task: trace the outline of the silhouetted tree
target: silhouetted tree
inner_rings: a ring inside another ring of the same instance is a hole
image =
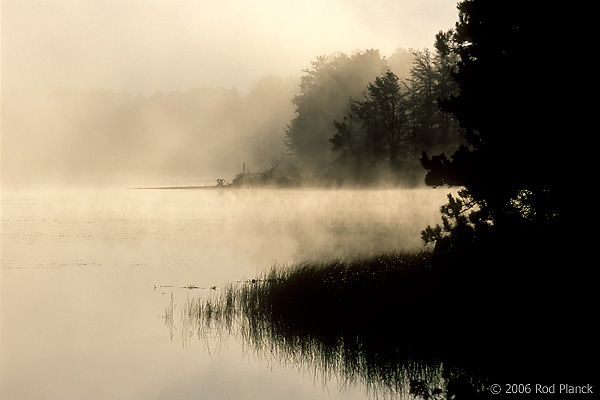
[[[332,151],[340,153],[337,162],[342,168],[347,170],[351,173],[357,173],[362,160],[361,153],[362,149],[360,145],[361,143],[361,122],[357,113],[357,106],[351,97],[349,103],[350,103],[349,110],[342,120],[342,122],[334,121],[333,124],[336,129],[336,133],[329,139]]]
[[[461,141],[459,122],[449,113],[441,110],[438,103],[439,99],[447,98],[458,93],[458,87],[451,75],[451,68],[456,62],[456,56],[449,51],[451,34],[441,32],[436,35],[435,48],[433,52],[428,49],[414,52],[413,62],[409,77],[404,82],[407,88],[406,100],[409,113],[409,124],[413,134],[414,147],[419,151],[436,152],[454,151]]]
[[[381,76],[375,78],[374,83],[370,83],[365,94],[365,100],[356,102],[357,113],[365,129],[365,144],[367,155],[372,163],[384,160],[388,162],[391,167],[397,168],[400,162],[408,157],[410,153],[407,126],[406,128],[407,109],[404,97],[404,91],[399,79],[396,75],[389,70]]]
[[[330,139],[332,150],[339,153],[337,174],[342,169],[351,172],[356,180],[381,178],[380,174],[387,172],[403,172],[402,168],[415,152],[411,149],[413,144],[409,137],[410,133],[406,123],[408,114],[405,98],[406,91],[399,78],[389,70],[383,75],[376,77],[373,83],[369,83],[362,101],[351,101],[349,110],[341,122],[334,120],[334,125],[337,131]]]
[[[438,41],[440,50],[456,54],[458,60],[450,72],[459,89],[459,94],[439,101],[441,108],[455,116],[466,131],[466,144],[460,147],[450,158],[443,154],[431,158],[424,152],[421,162],[427,171],[426,183],[431,186],[462,186],[458,200],[453,197],[454,207],[461,208],[460,215],[470,214],[465,220],[446,210],[446,215],[454,224],[445,223],[442,231],[449,232],[460,226],[469,226],[476,233],[472,238],[485,236],[488,232],[503,238],[518,234],[532,236],[548,232],[557,227],[564,209],[565,187],[560,174],[562,166],[556,161],[565,154],[555,136],[558,132],[547,112],[556,109],[555,100],[539,77],[545,67],[536,49],[543,41],[544,32],[536,24],[537,19],[518,1],[480,0],[469,0],[459,3],[459,21],[454,32],[443,34],[450,40],[445,44]],[[440,239],[441,232],[430,228],[423,232],[425,242]]]
[[[458,61],[458,57],[453,39],[453,30],[445,31],[441,31],[436,35],[434,44],[435,50],[433,63],[436,74],[436,102],[438,106],[438,112],[435,114],[437,118],[437,131],[435,134],[435,141],[438,146],[438,152],[452,151],[458,147],[462,140],[462,131],[457,119],[451,113],[439,107],[440,101],[449,98],[458,94],[459,89],[458,85],[454,79],[452,73]]]
[[[410,125],[420,142],[426,145],[434,139],[434,131],[436,127],[435,115],[440,112],[437,102],[438,94],[436,89],[437,81],[437,74],[433,62],[433,57],[430,50],[426,49],[422,51],[415,51],[413,65],[410,72],[410,76],[406,82],[409,89],[409,94],[408,99],[410,107]]]
[[[436,51],[425,50],[412,52],[412,67],[409,72],[409,77],[403,80],[389,70],[369,84],[362,101],[351,101],[348,113],[341,121],[334,121],[336,132],[330,139],[333,151],[339,154],[335,167],[336,174],[343,173],[343,169],[360,179],[369,175],[369,170],[380,175],[383,164],[387,165],[387,171],[406,182],[406,178],[414,179],[420,171],[418,159],[422,151],[440,151],[456,149],[460,141],[460,130],[457,120],[449,113],[441,110],[438,104],[438,100],[457,93],[458,88],[452,79],[450,71],[451,61],[457,58],[449,51],[451,34],[440,32],[436,37]]]
[[[291,121],[286,130],[285,143],[289,152],[295,155],[302,163],[305,168],[320,171],[325,170],[333,160],[329,140],[334,133],[334,127],[332,121],[343,118],[346,111],[349,97],[359,97],[365,90],[370,80],[384,71],[387,63],[377,50],[370,50],[349,56],[342,54],[331,57],[320,56],[312,64],[312,68],[304,71],[305,75],[301,78],[300,93],[292,99],[297,116]]]

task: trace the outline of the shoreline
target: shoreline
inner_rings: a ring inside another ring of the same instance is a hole
[[[425,185],[394,185],[390,184],[386,185],[334,185],[312,184],[291,185],[281,184],[241,184],[232,183],[223,185],[200,185],[178,186],[161,186],[139,187],[132,187],[129,189],[138,190],[215,190],[232,189],[236,190],[243,189],[323,189],[329,190],[346,189],[362,190],[401,189],[423,189],[428,187]],[[430,189],[435,190],[435,188],[429,188]]]
[[[227,187],[225,186],[202,186],[192,185],[190,186],[175,186],[153,187],[140,187],[132,188],[130,189],[139,190],[187,190],[210,189],[223,189]]]

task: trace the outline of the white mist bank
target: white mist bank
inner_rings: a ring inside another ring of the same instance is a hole
[[[209,288],[257,276],[275,263],[285,264],[304,259],[343,257],[420,247],[419,229],[439,221],[438,209],[445,199],[444,191],[426,189],[404,190],[291,190],[269,189],[203,190],[140,190],[123,188],[55,187],[49,190],[35,189],[2,192],[1,241],[3,355],[3,394],[28,394],[15,397],[56,399],[68,397],[104,398],[115,397],[113,392],[142,393],[139,397],[165,389],[163,384],[173,365],[185,364],[186,378],[195,383],[215,367],[212,357],[203,353],[202,345],[185,357],[172,349],[180,347],[169,341],[169,335],[159,314],[164,308],[170,293],[174,293],[178,305],[185,301],[188,286],[212,292]],[[230,357],[225,372],[238,366],[240,353],[233,351],[217,358]],[[37,384],[30,388],[22,384],[35,375]],[[77,382],[76,386],[63,387],[55,382]],[[268,374],[256,367],[255,376]],[[45,329],[40,341],[40,325]],[[100,385],[106,392],[96,392]]]
[[[241,274],[251,273],[268,266],[273,261],[288,262],[300,259],[330,257],[352,257],[377,253],[421,249],[420,231],[429,224],[439,223],[439,207],[445,202],[447,190],[423,188],[419,189],[342,190],[296,189],[159,190],[74,188],[54,188],[50,190],[3,191],[2,202],[3,240],[3,257],[18,259],[23,254],[35,258],[40,265],[59,257],[62,264],[70,264],[83,257],[90,257],[92,262],[101,264],[108,258],[112,265],[122,259],[135,259],[137,264],[160,267],[161,263],[174,264],[183,259],[191,265],[217,257],[226,264],[234,260],[245,260],[240,264],[252,267]],[[228,278],[237,279],[236,265],[222,265],[218,269],[232,270]],[[22,237],[39,237],[40,241],[26,242]]]

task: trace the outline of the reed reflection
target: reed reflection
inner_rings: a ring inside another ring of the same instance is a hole
[[[261,362],[289,365],[310,372],[315,380],[330,381],[336,379],[341,388],[354,386],[363,387],[366,393],[375,397],[400,397],[434,399],[449,398],[471,398],[487,392],[486,382],[444,351],[449,342],[441,337],[444,329],[437,293],[441,288],[431,284],[431,273],[419,263],[419,256],[415,255],[405,268],[389,267],[403,263],[398,256],[379,257],[366,266],[364,260],[349,262],[338,260],[322,263],[298,263],[286,268],[276,266],[259,278],[232,284],[220,291],[189,298],[181,307],[182,321],[181,335],[185,346],[193,335],[205,343],[208,349],[231,336],[238,337]],[[168,308],[164,315],[173,315]]]

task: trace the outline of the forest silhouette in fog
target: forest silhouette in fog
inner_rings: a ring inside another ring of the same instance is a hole
[[[518,0],[458,0],[456,25],[429,30],[431,49],[392,48],[385,32],[408,32],[399,22],[409,14],[430,27],[447,2],[348,2],[276,3],[263,1],[202,4],[198,2],[34,2],[11,2],[2,41],[8,74],[3,76],[2,152],[3,279],[6,262],[8,312],[3,320],[11,364],[1,364],[10,391],[45,392],[58,399],[62,386],[97,396],[126,387],[161,396],[216,393],[215,387],[260,398],[272,396],[267,380],[291,394],[282,370],[346,388],[352,386],[375,397],[438,399],[504,398],[491,391],[537,384],[589,388],[595,381],[595,282],[587,255],[590,240],[579,225],[582,194],[576,178],[588,173],[585,140],[589,130],[579,129],[582,111],[573,109],[577,96],[562,89],[585,74],[571,72],[579,63],[566,55],[579,39],[568,23],[578,19],[560,5]],[[243,82],[266,64],[275,71],[295,70],[298,76],[264,75],[243,91],[233,87],[192,87],[203,82]],[[155,336],[161,322],[186,345],[196,336],[207,345],[185,354]],[[360,42],[357,51],[319,54],[319,49],[335,50],[329,39],[345,49]],[[259,358],[248,374],[239,372],[247,357]],[[146,90],[144,94],[101,88],[95,85]],[[253,386],[222,380],[223,371]],[[163,316],[151,311],[167,302]],[[370,31],[381,43],[371,49]],[[226,350],[228,338],[241,339]],[[26,385],[33,374],[41,384]],[[229,352],[220,358],[212,348]],[[307,58],[297,70],[297,57]],[[318,41],[331,34],[325,47]],[[361,16],[371,5],[376,12]]]
[[[578,257],[577,233],[572,226],[573,180],[577,166],[573,140],[566,140],[571,129],[570,97],[558,95],[549,75],[548,55],[556,51],[547,35],[556,19],[542,8],[528,9],[518,1],[472,0],[458,3],[459,21],[453,29],[440,31],[432,40],[433,50],[399,50],[386,58],[376,49],[317,57],[299,79],[270,76],[257,80],[246,94],[230,88],[199,88],[187,91],[139,95],[126,92],[62,90],[45,100],[35,119],[13,114],[3,122],[3,129],[20,132],[2,143],[13,150],[2,157],[24,168],[18,173],[44,179],[58,177],[70,182],[91,182],[95,176],[141,184],[142,177],[178,177],[191,184],[197,179],[223,183],[236,176],[231,186],[317,183],[321,185],[377,186],[381,185],[449,187],[457,190],[441,208],[441,223],[423,228],[422,240],[436,249],[429,255],[445,288],[426,302],[451,309],[444,318],[446,329],[477,337],[477,343],[502,334],[503,348],[519,355],[526,347],[531,360],[543,355],[551,366],[567,364],[570,352],[527,347],[542,336],[574,346],[574,354],[585,354],[590,327],[585,325],[591,304],[588,272]],[[557,313],[583,324],[576,328],[554,324]],[[434,330],[429,321],[417,319],[417,323]],[[31,163],[14,162],[26,153]],[[497,319],[511,321],[497,328]],[[411,313],[421,317],[419,306]]]
[[[550,45],[542,40],[551,19],[514,1],[469,0],[458,3],[459,21],[454,29],[437,34],[435,53],[415,52],[409,78],[401,81],[392,71],[383,71],[365,82],[366,90],[338,98],[327,83],[351,75],[351,62],[367,62],[371,53],[330,60],[319,58],[303,78],[300,94],[294,98],[296,116],[286,130],[286,145],[302,162],[329,172],[334,179],[371,180],[384,170],[387,177],[413,170],[417,159],[425,172],[424,181],[427,186],[459,189],[440,209],[442,224],[422,229],[423,242],[436,244],[433,252],[403,254],[356,260],[306,261],[286,269],[275,269],[261,277],[229,289],[219,301],[199,303],[198,318],[209,325],[220,317],[230,318],[239,296],[241,312],[247,314],[250,340],[256,340],[259,353],[264,344],[312,362],[334,363],[351,381],[358,370],[369,381],[379,365],[357,349],[392,352],[382,376],[377,376],[372,384],[395,385],[388,372],[403,374],[405,366],[428,359],[459,371],[471,371],[451,388],[448,381],[442,389],[415,377],[410,383],[410,393],[423,398],[488,398],[492,383],[573,380],[583,383],[593,374],[589,367],[592,357],[592,281],[577,249],[570,211],[575,153],[568,143],[556,139],[569,124],[567,99],[556,97],[544,78],[544,64],[540,57]],[[336,104],[337,115],[318,101]],[[333,119],[334,133],[324,127]],[[373,326],[383,327],[384,332],[373,333]],[[391,342],[381,348],[383,336]]]
[[[271,176],[295,177],[293,184],[374,184],[411,185],[422,184],[424,173],[418,162],[421,151],[439,152],[452,150],[461,140],[456,119],[438,109],[437,100],[455,93],[456,87],[449,74],[450,53],[439,50],[450,37],[440,32],[436,41],[436,51],[399,49],[389,57],[382,56],[378,50],[357,51],[351,55],[340,53],[317,57],[301,78],[267,76],[256,80],[246,94],[233,88],[211,87],[147,95],[107,90],[56,90],[46,108],[48,112],[20,127],[25,136],[33,135],[26,148],[31,153],[39,152],[37,159],[42,161],[58,150],[69,150],[59,159],[52,160],[51,167],[32,174],[53,175],[76,181],[101,175],[115,178],[176,175],[191,182],[221,179],[229,181],[239,173],[253,173],[243,177],[255,184],[278,184]],[[54,133],[33,138],[39,131]],[[390,96],[396,97],[393,105],[385,99]],[[394,108],[393,116],[386,117],[390,107]]]

